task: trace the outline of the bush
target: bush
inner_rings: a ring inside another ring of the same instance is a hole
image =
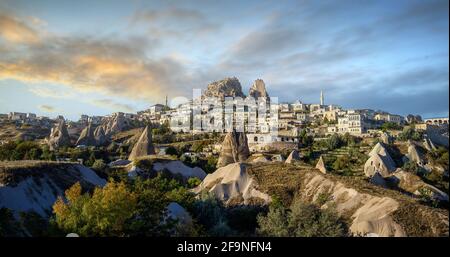
[[[421,141],[423,136],[423,135],[421,132],[417,131],[413,128],[409,127],[405,127],[402,132],[398,135],[398,139],[402,141],[413,140],[417,141]]]
[[[331,209],[322,210],[317,205],[308,204],[298,200],[296,200],[288,210],[281,206],[270,206],[269,211],[266,216],[258,215],[258,222],[259,226],[258,233],[265,236],[284,236],[307,237],[329,237],[346,236],[346,226],[339,218],[337,214]]]
[[[176,148],[172,146],[171,146],[167,147],[167,148],[165,152],[167,155],[171,155],[178,156],[178,152]]]
[[[53,206],[53,211],[56,216],[56,222],[59,228],[68,233],[73,232],[83,236],[123,236],[126,229],[127,222],[134,214],[137,203],[137,199],[136,195],[128,190],[123,182],[118,183],[111,181],[103,188],[96,188],[91,196],[88,194],[81,194],[81,184],[77,183],[65,192],[67,204],[60,196]]]
[[[93,169],[97,171],[102,171],[106,168],[106,164],[105,163],[102,159],[98,159],[97,161],[96,159],[92,166]]]

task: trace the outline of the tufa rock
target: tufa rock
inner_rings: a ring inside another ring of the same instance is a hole
[[[76,143],[76,145],[83,145],[90,146],[94,146],[97,144],[94,135],[94,130],[91,123],[88,123],[88,124],[82,131]]]
[[[296,161],[299,161],[300,160],[300,156],[298,151],[297,150],[293,150],[288,157],[285,162],[286,163],[292,163]]]
[[[264,81],[262,79],[259,79],[255,80],[249,91],[249,96],[256,98],[262,97],[267,98],[269,97],[268,93],[267,93]]]
[[[56,127],[52,128],[48,139],[47,138],[47,142],[50,148],[50,150],[54,150],[60,148],[58,147],[67,146],[71,145],[70,141],[70,137],[64,120],[61,120],[57,125]]]
[[[226,78],[222,80],[213,82],[208,85],[206,90],[203,94],[204,97],[217,97],[222,99],[225,97],[240,97],[244,98],[245,96],[242,91],[242,88],[239,80],[235,77],[232,78]]]
[[[149,128],[149,126],[146,126],[144,130],[140,136],[138,140],[134,146],[130,155],[128,159],[132,161],[133,160],[134,160],[138,157],[154,154],[155,154],[155,150],[153,145],[152,142],[152,137],[151,132]]]
[[[222,144],[221,152],[217,163],[217,167],[222,167],[232,163],[245,161],[249,156],[249,150],[248,145],[247,138],[244,132],[238,132],[235,131],[227,133]]]
[[[324,162],[322,156],[320,156],[319,160],[316,165],[315,168],[318,169],[319,169],[319,171],[325,174],[327,173],[327,170]]]
[[[96,141],[97,145],[104,145],[108,142],[108,138],[105,133],[104,128],[102,126],[98,126],[95,130],[94,133],[94,137]]]
[[[364,172],[367,177],[372,177],[377,171],[384,177],[386,177],[396,170],[396,165],[395,163],[389,154],[387,150],[381,143],[377,143],[374,147],[369,154],[369,158],[366,162],[364,166]]]
[[[246,165],[242,163],[233,163],[218,169],[213,173],[207,175],[199,186],[192,190],[194,193],[199,194],[205,191],[209,193],[217,199],[223,201],[225,204],[230,205],[234,202],[246,204],[250,204],[256,200],[256,199],[267,204],[271,202],[271,197],[267,194],[257,190],[258,186],[254,178],[248,173]]]

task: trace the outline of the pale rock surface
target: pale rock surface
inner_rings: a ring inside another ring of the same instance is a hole
[[[219,157],[217,164],[217,167],[222,167],[232,163],[245,161],[249,156],[250,153],[248,145],[247,138],[244,132],[237,132],[233,131],[228,133],[227,134],[224,139]]]
[[[246,166],[242,163],[233,163],[224,167],[218,168],[213,174],[208,174],[199,186],[193,189],[194,192],[198,194],[204,191],[210,192],[213,196],[227,204],[234,198],[243,199],[243,203],[247,204],[251,202],[254,197],[265,202],[268,203],[272,200],[270,196],[256,189],[257,187],[256,181],[247,173]]]
[[[268,93],[267,93],[264,81],[261,79],[256,79],[249,90],[249,96],[256,98],[262,97],[267,98],[269,97]]]
[[[318,161],[315,167],[317,169],[324,174],[326,174],[328,171],[327,170],[324,162],[322,156],[320,156]]]
[[[76,145],[82,145],[91,146],[95,146],[97,143],[94,136],[94,128],[93,128],[91,123],[88,123],[88,124],[82,131],[76,143]]]
[[[131,161],[135,160],[139,157],[155,154],[155,150],[152,142],[152,138],[151,131],[147,125],[141,134],[138,140],[133,147],[133,148],[128,159]]]
[[[240,97],[244,98],[245,96],[242,91],[242,88],[239,80],[235,77],[232,78],[226,78],[222,80],[213,82],[208,85],[207,88],[203,94],[204,97],[217,97],[221,99],[225,97]]]
[[[153,165],[152,169],[155,171],[159,172],[165,169],[172,173],[173,174],[178,174],[182,176],[187,179],[190,178],[194,178],[192,177],[198,178],[202,180],[206,177],[206,173],[200,168],[198,167],[194,167],[192,168],[184,164],[183,162],[177,160],[175,161],[165,161],[155,162]]]
[[[289,155],[286,160],[285,162],[288,163],[292,163],[296,161],[300,161],[301,159],[300,160],[300,155],[298,151],[297,150],[293,150]]]
[[[47,143],[49,146],[50,150],[54,150],[64,146],[70,146],[71,142],[70,141],[70,137],[64,120],[58,122],[57,126],[53,127],[49,136],[47,139]]]

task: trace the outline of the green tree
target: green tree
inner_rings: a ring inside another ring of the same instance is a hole
[[[73,232],[77,233],[82,236],[123,236],[126,229],[127,221],[134,215],[137,203],[137,199],[136,195],[128,190],[123,182],[118,183],[111,181],[102,188],[96,188],[91,196],[87,193],[81,194],[81,184],[77,183],[65,192],[67,203],[60,197],[56,201],[53,208],[59,228],[68,233]]]
[[[295,200],[289,209],[285,209],[282,205],[270,206],[267,215],[262,215],[258,216],[259,229],[257,230],[258,234],[265,236],[284,236],[307,237],[327,237],[346,236],[346,228],[343,222],[339,218],[333,209],[322,209],[315,205],[305,203],[299,200]]]

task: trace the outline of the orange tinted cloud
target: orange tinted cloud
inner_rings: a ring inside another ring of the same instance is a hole
[[[39,37],[36,31],[31,27],[16,18],[11,17],[6,15],[0,14],[0,36],[10,42],[15,43],[27,43],[25,44],[35,43],[39,41]]]
[[[187,96],[191,94],[191,87],[200,83],[194,81],[193,76],[187,72],[186,64],[174,57],[154,58],[147,57],[148,43],[143,39],[118,40],[109,38],[100,38],[69,36],[63,36],[44,34],[36,34],[28,25],[10,17],[2,16],[3,23],[2,28],[2,35],[10,41],[14,40],[24,42],[40,40],[40,44],[28,44],[24,47],[20,47],[5,45],[0,47],[0,79],[14,79],[33,84],[45,82],[69,86],[66,90],[71,90],[83,92],[96,92],[133,99],[157,102],[161,102],[167,94],[174,96]],[[13,25],[22,29],[25,33],[14,34],[7,31],[19,31],[19,29],[10,29]]]

